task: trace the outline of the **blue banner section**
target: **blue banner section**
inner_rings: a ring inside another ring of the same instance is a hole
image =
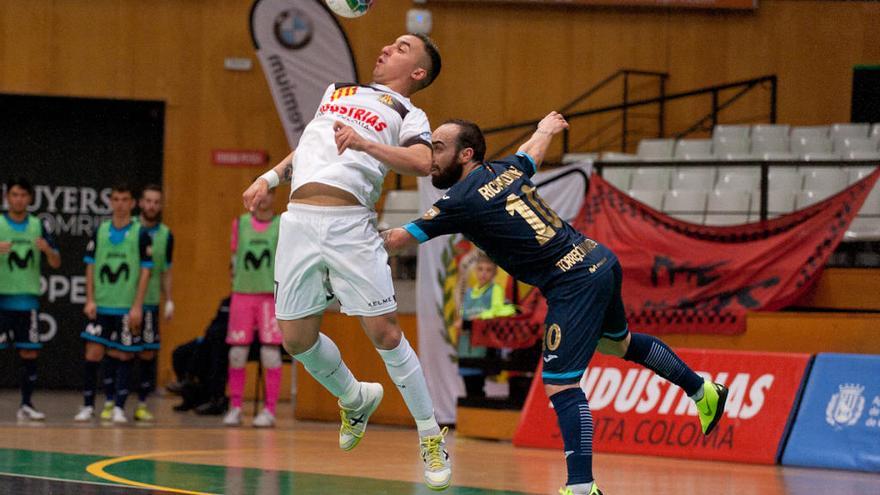
[[[880,355],[819,354],[814,363],[789,440],[782,457],[782,464],[880,472]]]

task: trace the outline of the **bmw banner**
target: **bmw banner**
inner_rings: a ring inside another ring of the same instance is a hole
[[[354,61],[348,40],[337,20],[321,0],[256,0],[252,6],[250,18],[252,39],[268,82],[290,146],[295,148],[306,125],[312,118],[328,85],[335,82],[359,82]]]
[[[880,472],[880,355],[819,354],[816,359],[782,459],[783,465],[792,465]]]

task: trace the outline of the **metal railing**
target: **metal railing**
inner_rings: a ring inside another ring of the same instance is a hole
[[[559,110],[572,126],[577,120],[592,116],[614,112],[621,112],[621,150],[626,151],[628,142],[630,110],[648,105],[659,105],[658,120],[658,137],[663,137],[666,129],[666,104],[671,101],[707,95],[711,95],[711,107],[709,112],[684,131],[675,134],[676,139],[702,129],[707,122],[713,126],[718,124],[720,112],[726,109],[757,87],[769,85],[770,97],[767,119],[772,123],[776,123],[777,89],[777,75],[769,75],[723,84],[708,86],[688,91],[666,94],[665,89],[666,73],[627,70],[620,71],[598,83],[588,91]],[[597,107],[575,112],[569,112],[575,101],[580,102],[617,78],[624,77],[624,93],[622,103]],[[660,96],[629,101],[629,77],[631,75],[650,75],[658,77],[660,81]],[[484,135],[490,135],[520,129],[526,129],[521,135],[494,153],[490,159],[500,156],[529,136],[541,119],[533,119],[512,124],[484,129]],[[567,129],[563,134],[563,153],[570,153],[570,137],[571,129]],[[736,93],[722,101],[721,92],[734,89],[740,89]]]
[[[625,149],[627,144],[631,82],[632,77],[645,77],[656,78],[660,100],[665,96],[666,84],[669,75],[664,72],[649,71],[633,69],[621,69],[598,82],[556,110],[569,119],[579,114],[569,112],[600,91],[614,83],[619,79],[622,79],[622,106],[618,105],[617,109],[621,110],[621,123],[623,131],[621,137],[621,146]],[[499,157],[513,147],[520,143],[532,133],[531,128],[535,126],[539,120],[516,123],[484,129],[484,136],[523,128],[527,130],[503,146],[491,156],[490,160]],[[662,102],[657,116],[658,136],[662,137],[664,133],[665,114]],[[564,148],[568,149],[569,134],[567,130],[563,135],[564,143]]]

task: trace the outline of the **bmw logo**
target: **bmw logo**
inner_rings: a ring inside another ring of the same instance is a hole
[[[289,9],[283,11],[276,17],[274,25],[274,33],[277,40],[280,44],[289,49],[296,50],[305,47],[310,41],[312,37],[313,27],[311,22],[302,11],[295,9]]]

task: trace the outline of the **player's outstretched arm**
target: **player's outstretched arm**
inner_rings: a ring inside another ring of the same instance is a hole
[[[394,228],[380,232],[380,235],[383,239],[386,250],[391,254],[401,251],[411,245],[419,244],[416,238],[406,230],[402,228]]]
[[[292,180],[293,172],[293,164],[294,150],[277,164],[277,165],[261,176],[248,187],[242,196],[244,207],[249,211],[253,212],[255,206],[267,195],[269,190],[279,185],[288,183]]]
[[[431,171],[432,149],[423,143],[406,146],[392,146],[374,142],[363,137],[349,126],[337,121],[334,125],[335,139],[339,155],[349,149],[364,152],[383,163],[396,172],[405,175],[427,176]]]
[[[530,139],[521,145],[517,152],[525,152],[534,159],[535,166],[539,167],[554,136],[565,129],[569,128],[569,125],[562,115],[554,111],[542,119],[539,123],[535,132]]]

